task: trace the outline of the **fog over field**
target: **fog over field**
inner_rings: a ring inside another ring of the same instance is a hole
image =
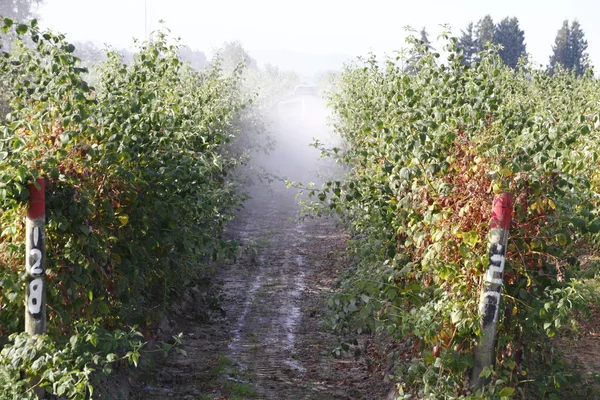
[[[600,277],[600,81],[596,64],[600,62],[600,2],[589,0],[422,1],[232,0],[207,1],[177,0],[0,0],[0,400],[188,399],[459,399],[485,400],[600,399]]]

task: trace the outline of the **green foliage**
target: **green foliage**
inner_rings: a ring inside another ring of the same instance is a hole
[[[48,338],[35,345],[64,349],[64,340],[75,333],[74,320],[93,325],[101,318],[100,327],[108,330],[152,323],[159,313],[155,312],[185,285],[211,273],[210,261],[233,254],[235,245],[220,238],[224,224],[230,220],[244,197],[229,176],[239,163],[239,157],[229,149],[236,131],[234,125],[250,97],[240,91],[241,69],[224,76],[218,63],[206,70],[196,71],[180,61],[177,45],[170,45],[165,33],[159,32],[152,43],[141,44],[131,65],[124,64],[116,52],[107,53],[96,87],[90,87],[84,79],[86,72],[74,55],[75,48],[60,35],[40,31],[34,22],[26,26],[4,18],[2,30],[17,38],[10,51],[0,54],[0,76],[12,110],[0,124],[0,301],[0,344],[7,343],[8,335],[21,330],[25,289],[22,273],[24,262],[24,203],[28,196],[26,185],[38,176],[46,176],[47,266]],[[80,382],[89,371],[87,362],[64,369]],[[54,363],[39,362],[36,371],[46,378],[44,365],[54,368]],[[69,388],[81,394],[87,384]],[[12,347],[24,347],[18,336]]]
[[[257,398],[257,393],[253,386],[249,383],[241,382],[234,382],[228,381],[225,387],[235,396],[239,396],[243,398]]]
[[[561,72],[549,77],[545,72],[526,68],[516,71],[506,66],[493,50],[481,53],[481,61],[465,66],[455,38],[447,38],[448,60],[442,64],[423,42],[411,37],[412,49],[403,57],[382,62],[373,57],[345,68],[331,101],[336,114],[335,129],[346,140],[346,151],[322,149],[351,168],[346,180],[329,182],[317,195],[323,207],[340,212],[351,226],[352,237],[348,248],[354,263],[340,282],[340,291],[328,301],[333,310],[332,325],[348,335],[384,331],[397,338],[413,340],[413,365],[398,372],[405,393],[424,398],[505,398],[518,395],[525,398],[543,398],[572,388],[578,378],[566,368],[555,368],[552,336],[574,330],[574,312],[584,312],[589,301],[597,301],[587,281],[580,279],[581,260],[597,252],[600,215],[598,163],[600,112],[594,100],[600,86],[590,73],[580,78]],[[473,364],[472,351],[480,330],[478,307],[481,280],[488,263],[487,237],[494,193],[511,192],[515,200],[505,272],[495,370],[488,371],[493,383],[473,394],[469,389],[468,372]],[[419,60],[413,71],[406,73],[403,67],[406,60]]]
[[[24,333],[10,335],[10,343],[3,348],[0,354],[0,396],[4,399],[14,399],[37,398],[32,390],[30,382],[35,378],[39,379],[39,385],[46,388],[47,392],[75,400],[82,400],[94,395],[94,386],[99,376],[93,372],[100,371],[106,374],[111,372],[114,365],[125,362],[137,365],[140,355],[140,350],[143,345],[141,334],[133,330],[127,331],[115,330],[109,331],[102,329],[99,318],[91,324],[84,322],[75,323],[72,335],[59,347],[56,342],[47,336],[33,338]]]

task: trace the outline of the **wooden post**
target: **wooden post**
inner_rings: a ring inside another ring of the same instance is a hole
[[[46,240],[45,229],[45,180],[39,177],[36,181],[38,187],[34,184],[27,185],[30,193],[26,221],[26,249],[25,264],[27,276],[25,323],[25,332],[32,336],[31,340],[35,340],[34,335],[46,335],[46,308],[45,271],[45,244]],[[39,377],[35,377],[30,381],[34,391],[40,400],[46,396],[45,389],[38,386]]]
[[[495,196],[493,203],[492,218],[490,225],[489,244],[489,264],[484,279],[480,300],[479,309],[481,317],[481,332],[479,341],[474,350],[474,366],[471,377],[472,386],[480,387],[487,383],[488,379],[479,377],[485,367],[492,367],[495,362],[495,353],[497,322],[501,296],[501,290],[503,282],[503,275],[505,264],[505,258],[513,207],[512,198],[509,193],[503,193]]]
[[[29,335],[42,335],[46,333],[46,295],[44,278],[45,274],[45,243],[46,239],[45,230],[45,183],[43,178],[39,178],[35,181],[39,187],[39,190],[35,184],[30,184],[28,188],[30,192],[29,201],[29,207],[27,211],[26,226],[26,270],[28,278],[26,297],[25,330]]]

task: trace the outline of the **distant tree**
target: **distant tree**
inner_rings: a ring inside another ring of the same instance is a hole
[[[181,46],[179,49],[179,55],[181,59],[189,63],[193,69],[199,70],[204,67],[207,63],[207,59],[205,54],[201,51],[197,50],[193,50],[188,46]]]
[[[75,49],[73,54],[80,59],[79,66],[84,67],[88,69],[88,73],[85,78],[88,83],[96,84],[101,75],[99,70],[94,67],[104,62],[107,58],[105,52],[96,46],[92,41],[88,41],[86,42],[73,42]]]
[[[423,27],[423,28],[420,32],[420,40],[425,43],[425,44],[429,50],[433,50],[433,45],[432,47],[431,43],[429,39],[429,36],[427,32],[425,27]]]
[[[253,69],[257,69],[258,67],[256,60],[251,57],[245,50],[239,41],[234,41],[230,42],[226,42],[216,53],[221,60],[221,64],[224,71],[229,72],[233,71],[241,63],[245,64],[246,68]]]
[[[463,53],[463,63],[469,65],[478,60],[478,53],[486,49],[486,44],[498,45],[502,45],[502,49],[498,51],[503,63],[513,68],[516,68],[519,58],[526,55],[526,46],[524,40],[524,31],[520,29],[518,19],[506,17],[499,24],[494,24],[493,20],[490,15],[486,15],[474,26],[472,22],[468,24],[466,31],[462,31],[457,46]]]
[[[498,24],[496,26],[494,30],[494,39],[493,43],[502,45],[503,48],[498,51],[498,53],[502,59],[505,65],[509,66],[514,69],[516,68],[519,58],[526,55],[526,46],[524,40],[524,31],[519,28],[518,18],[510,18],[506,17]]]
[[[34,17],[33,7],[42,4],[44,0],[0,0],[0,15],[6,17],[13,18],[19,20],[24,20],[29,19]]]
[[[588,68],[587,55],[586,51],[588,46],[588,43],[578,21],[574,20],[571,26],[569,40],[569,44],[571,59],[571,67],[577,75],[582,75]]]
[[[135,53],[128,49],[122,48],[115,51],[119,54],[123,63],[128,65],[132,65],[134,61]]]
[[[252,69],[248,70],[245,76],[246,80],[246,84],[249,90],[258,94],[258,104],[266,110],[273,109],[281,101],[286,99],[293,93],[296,86],[301,83],[300,77],[296,72],[282,70],[275,66],[270,64],[266,64],[262,68]]]
[[[562,26],[557,33],[554,46],[552,46],[553,53],[550,57],[550,62],[549,69],[550,73],[554,73],[554,71],[557,65],[561,65],[567,69],[570,64],[570,53],[569,49],[570,35],[570,29],[568,20],[565,20]]]
[[[495,28],[493,20],[489,14],[484,17],[477,24],[476,31],[476,35],[479,49],[484,49],[487,43],[494,43],[494,34]]]
[[[473,21],[472,23],[471,21],[467,27],[466,31],[461,31],[462,35],[459,39],[457,46],[463,53],[463,58],[462,62],[466,65],[470,65],[474,62],[478,60],[478,53],[480,50],[479,44],[475,34]]]
[[[106,57],[103,51],[99,48],[91,41],[85,42],[72,42],[75,47],[74,55],[80,59],[82,64],[87,67],[106,60]]]
[[[570,27],[569,21],[565,20],[562,26],[557,33],[554,46],[552,46],[553,54],[550,56],[549,69],[550,74],[554,73],[556,66],[561,65],[564,69],[572,70],[579,75],[583,74],[588,67],[586,60],[587,56],[587,40],[585,40],[583,32],[578,21],[574,21]]]
[[[336,84],[339,80],[341,74],[339,71],[329,70],[318,75],[317,80],[317,85],[321,94],[326,95],[334,89]]]
[[[428,34],[425,27],[423,27],[418,36],[416,35],[417,31],[411,30],[410,40],[414,43],[415,47],[414,47],[409,55],[406,59],[403,68],[405,73],[416,73],[421,67],[417,65],[423,57],[423,51],[429,51],[434,50],[429,39]]]

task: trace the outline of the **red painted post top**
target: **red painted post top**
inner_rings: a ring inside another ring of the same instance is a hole
[[[27,212],[27,217],[31,219],[36,219],[45,216],[45,182],[44,178],[37,178],[36,182],[39,186],[39,190],[34,183],[28,185],[28,189],[30,193],[29,198],[29,206]]]
[[[512,197],[510,193],[502,193],[495,196],[493,203],[492,214],[492,220],[490,226],[492,228],[500,228],[508,230],[510,227],[513,206]]]

